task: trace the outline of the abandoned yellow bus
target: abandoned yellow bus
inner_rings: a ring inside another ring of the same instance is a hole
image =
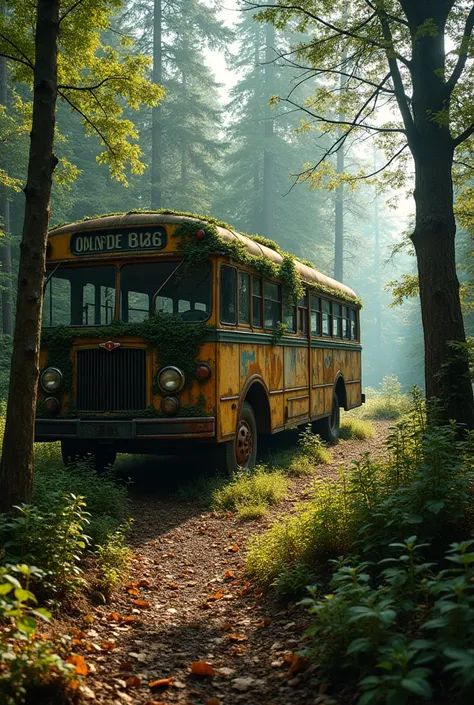
[[[261,238],[244,236],[215,220],[163,212],[139,212],[100,217],[52,229],[48,238],[36,430],[37,442],[60,441],[65,464],[84,456],[92,457],[98,470],[114,463],[116,452],[164,454],[203,449],[215,467],[230,472],[255,466],[258,436],[309,423],[328,443],[337,441],[341,408],[350,409],[362,404],[359,302],[354,291],[279,250],[276,244]]]

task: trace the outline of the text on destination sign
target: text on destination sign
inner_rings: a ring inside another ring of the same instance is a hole
[[[159,250],[165,248],[167,241],[167,236],[165,228],[157,226],[148,228],[142,227],[130,230],[107,232],[90,232],[82,234],[76,234],[71,237],[70,246],[71,253],[74,255],[89,255],[100,253],[107,253],[150,250]]]

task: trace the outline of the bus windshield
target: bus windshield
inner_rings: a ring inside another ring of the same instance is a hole
[[[197,269],[190,271],[176,261],[150,262],[125,265],[119,269],[113,266],[91,266],[70,268],[63,266],[46,271],[46,287],[43,310],[43,327],[105,325],[114,320],[117,279],[120,275],[120,299],[119,318],[124,322],[141,322],[155,312],[176,313],[185,321],[205,321],[210,317],[212,302],[212,266],[210,261],[206,261]]]

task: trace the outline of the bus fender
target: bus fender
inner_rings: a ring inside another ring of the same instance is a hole
[[[242,406],[245,401],[249,403],[252,407],[256,418],[258,432],[262,434],[271,434],[271,413],[268,389],[262,377],[258,374],[254,374],[246,380],[240,396],[239,409],[239,414]]]
[[[347,411],[347,398],[346,387],[344,377],[341,371],[339,370],[336,375],[334,387],[334,393],[338,399],[340,407]]]

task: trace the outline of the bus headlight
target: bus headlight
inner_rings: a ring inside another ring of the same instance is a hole
[[[60,404],[59,400],[55,397],[47,397],[44,402],[44,407],[47,413],[52,416],[56,416],[60,410]]]
[[[40,382],[42,387],[44,391],[48,393],[55,392],[61,387],[63,379],[63,375],[59,369],[50,367],[43,371],[40,378]]]
[[[158,375],[158,384],[161,390],[167,394],[179,392],[183,387],[185,383],[185,378],[183,373],[177,367],[169,366],[163,368]]]
[[[161,409],[163,413],[167,416],[173,416],[177,414],[180,405],[177,397],[168,396],[163,398],[161,404]]]

